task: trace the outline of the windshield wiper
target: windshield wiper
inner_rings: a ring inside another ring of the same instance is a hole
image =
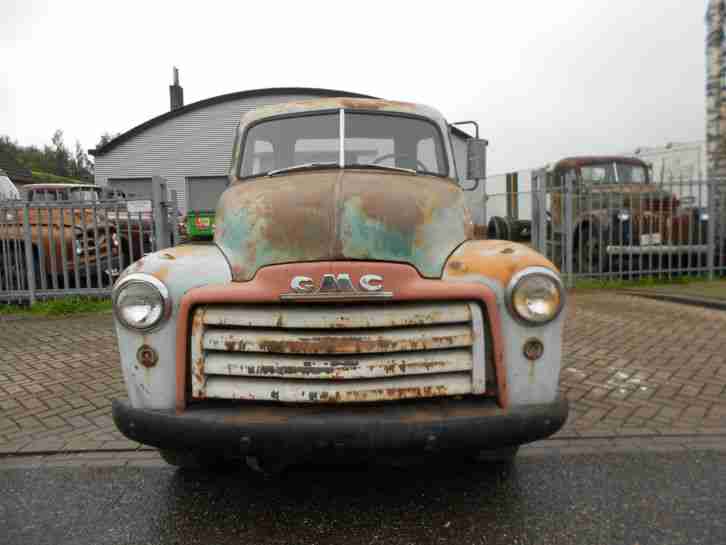
[[[346,164],[345,167],[348,168],[364,168],[379,169],[388,170],[407,173],[417,175],[418,171],[408,168],[398,167],[378,164],[368,163],[355,163],[351,164]]]
[[[320,168],[324,168],[338,165],[338,162],[312,162],[310,163],[300,164],[278,169],[272,170],[267,172],[265,176],[274,176],[278,174],[294,171]]]

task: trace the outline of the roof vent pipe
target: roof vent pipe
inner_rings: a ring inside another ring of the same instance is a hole
[[[170,99],[170,110],[173,111],[180,108],[184,106],[183,89],[179,84],[179,72],[177,67],[173,67],[173,85],[169,85]]]

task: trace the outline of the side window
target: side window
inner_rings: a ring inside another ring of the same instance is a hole
[[[564,177],[564,182],[566,188],[574,189],[572,190],[577,189],[578,184],[577,183],[577,173],[575,169],[570,169],[565,172]]]
[[[438,172],[440,169],[438,163],[435,143],[433,137],[420,140],[417,145],[417,161],[423,165],[428,172]]]
[[[274,164],[274,152],[272,144],[269,141],[257,140],[254,144],[253,153],[251,159],[251,172],[265,172],[272,169]]]

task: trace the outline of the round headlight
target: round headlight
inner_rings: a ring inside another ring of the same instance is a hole
[[[532,325],[539,325],[544,324],[556,318],[563,307],[564,301],[564,295],[561,282],[558,276],[547,268],[533,267],[518,273],[512,280],[509,287],[509,302],[511,310],[517,317]]]
[[[135,273],[125,277],[114,287],[113,300],[113,306],[116,317],[126,327],[137,330],[145,331],[153,328],[170,315],[171,306],[167,288],[163,283],[154,277],[143,273]]]

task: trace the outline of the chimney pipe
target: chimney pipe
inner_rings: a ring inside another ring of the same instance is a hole
[[[169,85],[170,99],[170,110],[173,111],[184,106],[183,89],[179,84],[179,72],[177,67],[173,67],[173,85]]]

